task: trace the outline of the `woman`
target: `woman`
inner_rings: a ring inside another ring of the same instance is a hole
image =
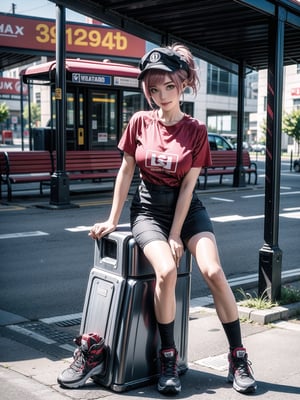
[[[116,228],[130,187],[136,164],[140,168],[141,183],[133,199],[131,207],[131,229],[136,241],[153,267],[156,277],[154,300],[155,313],[161,340],[160,358],[161,362],[161,372],[158,384],[158,391],[165,394],[175,394],[182,390],[177,370],[177,352],[174,341],[175,297],[175,289],[178,265],[186,246],[195,258],[200,270],[212,293],[218,315],[222,323],[229,342],[229,371],[228,380],[233,383],[233,387],[240,392],[253,392],[257,387],[249,368],[246,351],[242,344],[239,319],[236,303],[221,266],[212,224],[205,208],[194,191],[201,167],[211,165],[210,153],[206,125],[180,111],[180,99],[186,87],[190,87],[196,95],[198,86],[198,79],[192,54],[185,46],[177,44],[171,47],[153,49],[142,58],[140,65],[141,72],[139,78],[142,83],[144,94],[150,105],[155,106],[152,111],[140,111],[133,115],[119,143],[119,149],[124,152],[122,164],[116,180],[113,201],[109,219],[102,223],[97,223],[92,227],[89,235],[94,239],[98,239],[111,232]]]

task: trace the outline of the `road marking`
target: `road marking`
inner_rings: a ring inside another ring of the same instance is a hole
[[[222,201],[227,202],[233,202],[235,201],[231,199],[221,198],[215,197],[211,197],[212,200]]]
[[[292,192],[285,192],[281,193],[280,191],[280,195],[289,195],[300,194],[300,191],[296,191]]]
[[[293,207],[289,208],[284,208],[283,211],[296,211],[300,210],[300,207]]]
[[[76,226],[78,227],[70,228],[65,228],[66,231],[73,232],[79,232],[88,231],[90,230],[92,226]]]
[[[245,195],[240,197],[246,199],[251,198],[259,197],[263,197],[266,195],[263,193],[259,194],[251,195]],[[280,196],[289,195],[291,195],[300,194],[300,191],[292,191],[290,192],[280,192]]]
[[[42,236],[48,235],[50,234],[45,232],[39,231],[34,231],[30,232],[25,232],[6,234],[0,234],[0,239],[12,239],[25,237]]]
[[[216,217],[211,218],[212,221],[217,222],[228,222],[241,221],[248,220],[259,219],[264,218],[264,215],[249,216],[245,217],[238,215],[228,215],[224,216]]]
[[[246,199],[250,198],[253,198],[264,197],[265,195],[263,192],[262,194],[250,195],[245,195],[240,197]]]
[[[300,219],[300,212],[290,212],[288,213],[283,213],[279,214],[281,217],[295,219]]]

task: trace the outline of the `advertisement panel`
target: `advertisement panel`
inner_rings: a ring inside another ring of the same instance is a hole
[[[0,78],[0,99],[10,99],[8,100],[20,99],[21,89],[20,79],[1,77]],[[23,87],[23,95],[27,97],[28,91],[28,86],[24,84]]]
[[[66,23],[66,50],[71,53],[86,54],[92,54],[136,58],[140,58],[145,52],[145,41],[141,39],[117,29],[96,25],[72,23]],[[36,51],[55,52],[56,38],[56,27],[55,20],[42,19],[3,14],[0,13],[0,47],[6,47],[18,49],[29,49]]]

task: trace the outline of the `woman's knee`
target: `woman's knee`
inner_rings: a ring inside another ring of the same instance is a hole
[[[175,283],[177,278],[177,270],[175,262],[170,262],[172,263],[161,263],[161,264],[158,269],[157,267],[156,270],[156,278],[157,282],[161,285],[165,285]]]
[[[220,264],[216,264],[212,265],[200,268],[201,271],[203,276],[206,281],[211,283],[215,286],[217,286],[223,284],[226,280],[225,275],[222,268]]]

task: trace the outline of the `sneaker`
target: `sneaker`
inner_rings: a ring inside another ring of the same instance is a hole
[[[102,374],[104,368],[105,352],[104,339],[94,333],[84,334],[73,340],[78,347],[74,352],[74,360],[68,369],[64,370],[58,377],[57,380],[60,385],[67,388],[78,388],[84,385],[87,380],[94,375]]]
[[[237,391],[243,393],[250,393],[255,391],[257,387],[255,380],[252,374],[251,363],[248,359],[248,356],[245,348],[236,348],[228,355],[229,365],[228,382],[233,383],[233,388]]]
[[[177,364],[177,360],[178,352],[174,347],[170,349],[165,349],[160,351],[161,372],[158,383],[158,391],[163,394],[178,394],[181,390],[181,384],[178,375]]]

